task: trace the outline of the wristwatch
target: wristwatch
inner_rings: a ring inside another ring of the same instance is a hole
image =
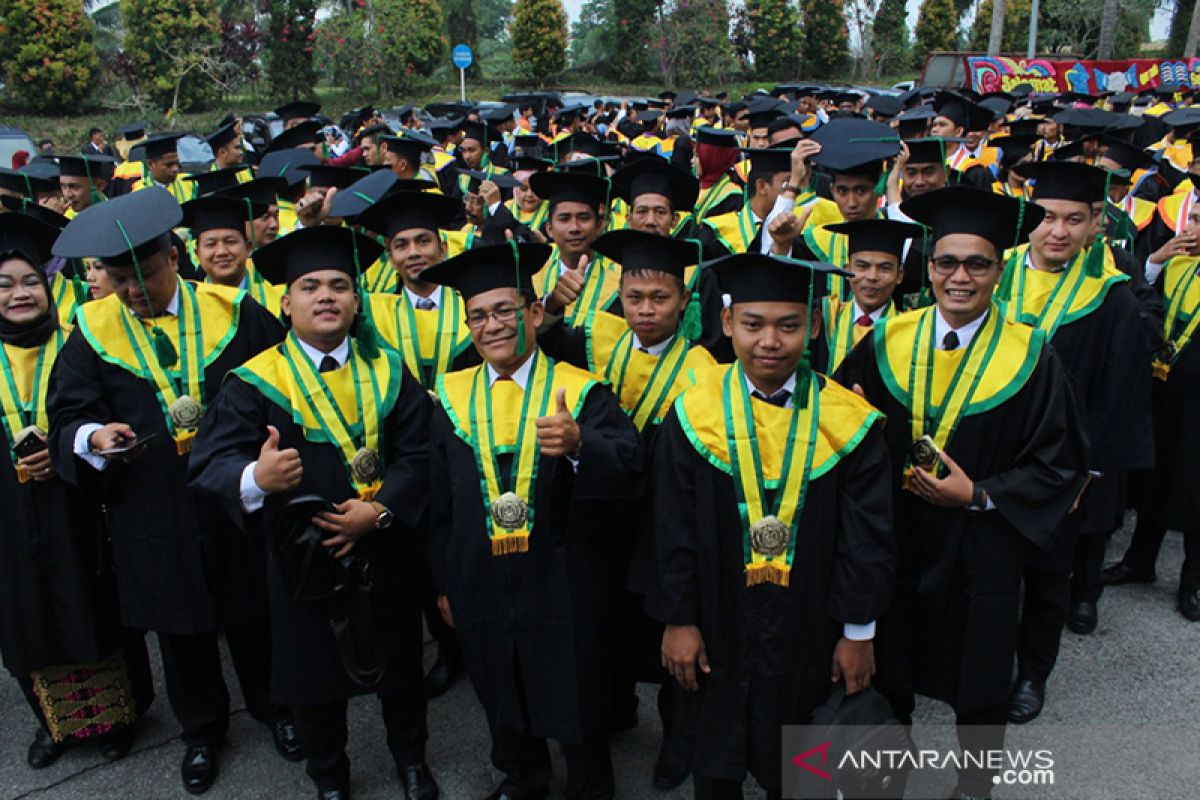
[[[972,512],[982,512],[986,510],[987,502],[987,495],[985,489],[978,483],[973,484],[972,500],[965,506],[965,510]]]
[[[373,500],[372,506],[378,513],[375,523],[375,530],[381,530],[390,527],[394,519],[394,513],[381,503]]]

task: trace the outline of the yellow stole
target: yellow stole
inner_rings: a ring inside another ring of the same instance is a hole
[[[54,363],[69,332],[69,328],[61,327],[50,334],[46,342],[39,346],[24,348],[0,343],[5,370],[0,370],[0,420],[10,447],[15,445],[17,436],[28,427],[33,427],[45,434],[50,429],[46,405],[49,383]],[[19,484],[30,481],[30,476],[18,462],[16,454],[9,450]]]
[[[747,252],[752,241],[758,232],[759,224],[755,219],[748,202],[739,211],[708,217],[703,221],[714,229],[719,240],[730,252],[735,254]]]
[[[54,275],[50,283],[51,294],[54,301],[60,325],[70,325],[81,301],[86,301],[86,297],[82,298],[78,295],[80,290],[76,279],[69,277],[62,270]]]
[[[601,255],[592,253],[587,267],[585,283],[579,297],[563,310],[564,323],[571,327],[582,327],[591,311],[603,311],[610,306],[619,294],[621,273],[620,267]],[[552,293],[560,276],[560,261],[556,245],[546,264],[532,279],[535,290],[544,298]]]
[[[1082,318],[1099,308],[1112,286],[1130,279],[1116,265],[1110,249],[1104,245],[1104,263],[1102,276],[1096,279],[1083,274],[1085,259],[1089,250],[1083,250],[1060,272],[1050,272],[1028,268],[1025,263],[1029,245],[1009,249],[1005,270],[1020,270],[1005,279],[1007,291],[1002,287],[997,291],[995,299],[1006,319],[1011,322],[1022,322],[1042,329],[1051,340],[1058,328]]]
[[[1190,344],[1200,323],[1200,282],[1197,278],[1197,271],[1200,267],[1200,257],[1176,257],[1168,260],[1164,268],[1162,280],[1163,296],[1167,307],[1163,325],[1164,346],[1155,357],[1152,365],[1154,377],[1165,382],[1169,377],[1170,369],[1179,356]]]
[[[823,300],[823,312],[825,332],[829,351],[829,361],[827,372],[832,374],[854,347],[874,329],[874,324],[867,326],[857,325],[854,310],[855,304],[853,299],[843,300],[826,296]],[[891,301],[885,304],[881,319],[885,319],[893,313],[894,307]]]
[[[367,294],[366,299],[366,312],[384,342],[401,354],[406,366],[416,379],[428,388],[432,388],[437,376],[450,369],[455,358],[472,344],[462,301],[455,290],[440,287],[438,309],[424,310],[412,308],[405,290],[390,294]],[[458,326],[451,326],[450,321],[457,318]],[[410,323],[410,318],[415,324],[415,329]]]

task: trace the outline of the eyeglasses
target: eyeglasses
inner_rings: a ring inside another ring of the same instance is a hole
[[[950,276],[956,273],[960,267],[966,270],[967,274],[974,277],[979,277],[984,275],[999,262],[993,259],[989,259],[979,256],[970,256],[966,258],[960,258],[953,256],[945,255],[930,259],[934,270],[938,275]]]
[[[494,318],[498,323],[506,324],[515,320],[518,313],[526,306],[522,305],[516,306],[498,308],[488,311],[473,312],[467,316],[467,324],[470,329],[477,329],[484,327],[490,318]]]

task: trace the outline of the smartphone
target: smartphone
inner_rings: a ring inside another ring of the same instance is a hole
[[[22,459],[47,449],[47,444],[44,432],[33,426],[25,428],[16,434],[11,450],[18,459]]]
[[[113,447],[96,451],[98,455],[107,457],[125,454],[137,449],[156,437],[157,433],[152,433],[144,437],[123,440],[117,445]]]

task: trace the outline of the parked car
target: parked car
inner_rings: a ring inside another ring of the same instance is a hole
[[[11,167],[13,155],[19,150],[25,150],[31,158],[37,154],[36,144],[31,136],[25,131],[19,128],[7,126],[0,126],[0,166]]]

